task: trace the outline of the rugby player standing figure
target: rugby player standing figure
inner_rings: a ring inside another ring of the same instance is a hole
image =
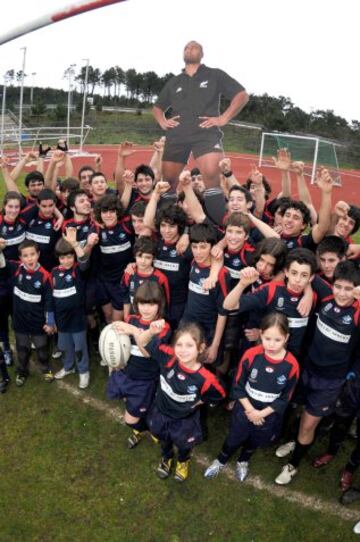
[[[220,128],[225,125],[242,110],[248,101],[249,97],[243,86],[220,69],[210,68],[201,63],[203,55],[203,47],[195,41],[191,41],[185,46],[184,53],[185,67],[180,74],[170,79],[163,88],[153,109],[154,116],[161,128],[167,131],[165,148],[163,158],[163,179],[169,182],[174,190],[180,173],[187,162],[191,151],[204,178],[207,189],[219,186],[220,172],[218,164],[223,154],[222,138],[223,134]],[[221,115],[219,109],[221,94],[231,101],[228,107]],[[171,108],[171,118],[166,118],[165,113]]]

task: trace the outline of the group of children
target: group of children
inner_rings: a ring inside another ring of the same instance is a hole
[[[250,459],[257,448],[270,445],[283,436],[286,440],[275,452],[280,457],[293,454],[274,482],[287,485],[299,470],[300,462],[314,439],[318,425],[325,418],[332,423],[329,450],[313,461],[315,469],[327,465],[334,457],[360,409],[359,342],[360,291],[359,248],[350,237],[360,227],[360,208],[342,201],[332,204],[332,178],[325,168],[318,171],[317,186],[321,193],[320,209],[316,211],[305,183],[302,162],[292,162],[290,154],[282,148],[274,161],[282,180],[282,191],[271,199],[271,185],[255,167],[243,183],[234,177],[228,157],[220,161],[221,183],[226,204],[220,220],[209,213],[206,203],[207,194],[199,170],[185,171],[180,175],[176,194],[168,196],[169,184],[161,180],[162,141],[156,142],[150,164],[138,166],[134,173],[125,167],[127,157],[135,151],[130,143],[120,144],[114,176],[115,188],[110,187],[101,169],[101,156],[96,159],[96,168],[83,166],[74,178],[72,161],[65,142],[60,141],[45,171],[46,150],[40,144],[39,155],[27,154],[13,170],[4,158],[0,162],[6,189],[0,220],[0,352],[1,392],[6,392],[10,381],[7,368],[14,363],[9,337],[9,321],[14,329],[16,349],[16,386],[24,386],[28,377],[31,351],[34,347],[46,382],[78,372],[80,389],[88,387],[90,380],[89,347],[96,354],[100,327],[110,323],[131,339],[131,356],[125,369],[110,371],[107,387],[108,398],[125,400],[125,421],[131,430],[128,447],[135,448],[147,432],[161,444],[161,459],[156,472],[160,478],[167,478],[173,470],[176,447],[175,480],[184,481],[188,476],[191,451],[205,437],[207,408],[221,402],[231,414],[229,428],[220,453],[204,472],[205,478],[212,479],[221,472],[232,455],[240,450],[236,465],[236,477],[241,482],[248,476]],[[353,473],[360,463],[360,443],[341,474],[341,490],[351,489]],[[37,169],[25,175],[26,195],[21,194],[16,181],[27,161],[37,159]],[[48,349],[52,343],[54,356],[61,355],[63,368],[53,374]],[[300,200],[292,198],[291,176],[295,174]],[[67,179],[58,181],[59,168],[65,164]]]

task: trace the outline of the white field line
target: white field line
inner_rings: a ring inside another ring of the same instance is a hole
[[[345,520],[358,522],[360,519],[360,510],[355,510],[347,508],[335,502],[327,501],[311,496],[309,496],[299,491],[295,491],[290,489],[265,482],[258,476],[249,476],[243,483],[257,490],[265,491],[271,495],[285,500],[311,510],[333,515]],[[101,412],[111,419],[125,426],[123,413],[119,407],[112,408],[104,401],[94,398],[73,386],[63,381],[56,381],[59,388],[66,391],[78,399],[83,403]],[[194,453],[193,458],[200,467],[207,467],[211,460],[205,455],[201,453]],[[235,480],[235,475],[229,468],[225,468],[224,473],[230,480]],[[208,481],[206,483],[212,483]]]

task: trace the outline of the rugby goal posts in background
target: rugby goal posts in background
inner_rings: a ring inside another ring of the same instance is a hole
[[[261,143],[259,157],[259,166],[275,167],[271,158],[276,155],[278,150],[285,147],[291,154],[292,161],[301,161],[305,163],[304,174],[311,178],[311,184],[315,184],[316,170],[321,166],[326,167],[329,171],[335,185],[342,186],[342,183],[337,154],[337,150],[341,145],[320,137],[314,136],[305,136],[295,135],[277,132],[262,132]]]

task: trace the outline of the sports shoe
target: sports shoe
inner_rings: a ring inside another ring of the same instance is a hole
[[[134,429],[132,432],[132,433],[128,438],[127,442],[129,450],[130,449],[132,449],[136,447],[139,443],[142,438],[144,433]]]
[[[360,499],[360,490],[356,488],[352,487],[351,487],[341,495],[340,499],[340,503],[344,505],[348,505]]]
[[[3,353],[5,364],[8,366],[12,366],[14,362],[13,357],[13,352],[10,350],[4,350]]]
[[[157,476],[161,479],[165,479],[169,477],[171,470],[173,462],[173,458],[165,459],[163,457],[156,470],[156,472]]]
[[[275,483],[279,485],[286,485],[290,483],[293,477],[297,474],[297,470],[294,466],[289,463],[289,464],[285,465],[280,473],[275,480]]]
[[[59,359],[62,355],[62,351],[61,351],[56,347],[54,347],[52,354],[52,358],[55,359]]]
[[[75,369],[66,370],[64,367],[57,372],[55,373],[54,377],[56,380],[60,380],[64,378],[64,377],[75,373]]]
[[[334,459],[334,455],[328,453],[322,454],[324,455],[319,456],[313,460],[312,465],[315,468],[320,468],[327,465]]]
[[[360,521],[356,523],[353,528],[353,532],[356,534],[360,534]]]
[[[54,375],[52,371],[50,370],[44,373],[43,372],[43,377],[45,382],[49,382],[49,383],[53,382],[54,379]]]
[[[159,442],[159,439],[152,434],[150,432],[150,435],[151,439],[154,444],[159,444],[160,440]]]
[[[225,465],[221,463],[218,459],[215,459],[204,472],[204,477],[208,479],[212,479],[217,477],[220,472],[224,469]]]
[[[176,469],[174,479],[179,482],[184,482],[187,478],[189,474],[189,472],[190,458],[189,460],[182,462],[177,461],[176,465]]]
[[[16,386],[20,387],[24,385],[26,381],[27,377],[23,375],[17,374],[15,380]]]
[[[236,463],[235,474],[236,479],[242,482],[247,478],[249,471],[249,462],[245,461],[241,461],[243,462],[238,462]]]
[[[7,391],[7,388],[10,381],[10,379],[6,379],[0,382],[0,393],[3,394]]]
[[[83,373],[79,374],[79,388],[82,389],[86,389],[89,385],[90,377],[90,373],[88,372]]]
[[[353,474],[351,472],[344,469],[341,474],[340,483],[340,487],[343,492],[347,491],[352,486]]]
[[[295,447],[295,441],[290,441],[280,446],[276,449],[275,454],[277,457],[281,458],[285,457],[294,451]]]

